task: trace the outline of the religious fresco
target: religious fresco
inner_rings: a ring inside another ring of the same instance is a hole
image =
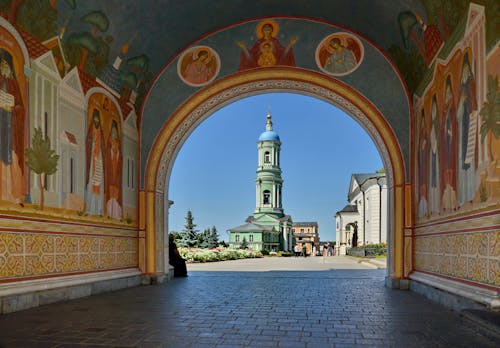
[[[414,265],[416,271],[438,275],[482,286],[500,286],[499,247],[498,215],[494,212],[500,207],[500,164],[499,160],[500,144],[500,123],[498,118],[500,107],[498,76],[498,60],[500,49],[498,43],[490,48],[492,40],[488,33],[490,26],[487,9],[471,2],[467,10],[452,32],[443,31],[438,38],[437,27],[429,28],[429,37],[424,37],[423,56],[429,67],[420,84],[413,95],[414,159],[414,201],[416,225],[414,231]],[[417,18],[425,29],[425,21]]]
[[[217,53],[209,47],[205,46],[196,46],[187,50],[179,57],[177,68],[179,76],[183,82],[191,86],[196,87],[204,86],[214,80],[219,73],[220,65],[220,59]]]
[[[135,103],[142,75],[148,64],[146,56],[131,57],[127,62],[131,70],[135,72],[132,86],[127,93],[118,94],[127,91],[115,83],[121,74],[113,74],[120,65],[127,51],[126,45],[111,67],[103,70],[110,74],[94,78],[81,69],[66,62],[65,46],[58,36],[43,43],[26,32],[17,30],[0,17],[0,143],[1,159],[0,212],[31,217],[48,217],[57,219],[131,225],[136,223],[137,185],[132,183],[130,178],[136,178],[138,138]],[[39,141],[50,139],[50,149],[59,160],[56,171],[49,175],[40,176],[34,167],[28,167],[26,153],[34,144],[36,134],[43,136]],[[128,123],[126,135],[123,127],[124,119]],[[127,173],[123,172],[127,157]],[[128,179],[128,185],[124,184],[124,176]],[[124,190],[127,198],[124,202]]]
[[[449,56],[437,59],[432,78],[422,89],[421,95],[414,95],[414,126],[416,136],[415,151],[415,179],[416,183],[415,200],[417,221],[422,222],[449,215],[461,214],[489,206],[497,206],[500,195],[498,187],[500,172],[498,168],[498,150],[494,145],[500,136],[500,125],[491,119],[496,118],[494,109],[498,109],[498,76],[493,77],[485,67],[486,53],[478,43],[484,39],[484,7],[472,6],[467,21],[461,22],[467,27],[463,36],[453,47],[449,48]]]
[[[484,38],[487,52],[493,48],[498,40],[498,27],[500,20],[498,14],[498,4],[496,0],[460,1],[438,0],[421,0],[421,10],[416,6],[408,8],[398,13],[396,22],[399,29],[400,40],[392,43],[386,48],[390,56],[401,72],[411,94],[415,93],[433,65],[438,56],[443,59],[451,46],[455,44],[461,30],[464,26],[469,13],[471,4],[476,4],[485,8]]]
[[[89,98],[88,118],[87,122],[88,126],[86,137],[86,214],[105,216],[118,220],[122,219],[122,172],[123,160],[121,134],[121,124],[120,115],[116,106],[106,94],[96,93]]]
[[[285,8],[238,3],[225,3],[220,20],[215,22],[200,11],[198,2],[177,2],[0,0],[0,213],[5,232],[0,233],[0,277],[34,276],[137,266],[139,252],[137,248],[138,192],[143,182],[146,163],[158,131],[181,104],[189,101],[195,87],[204,87],[227,76],[243,76],[247,70],[290,67],[323,74],[363,94],[383,114],[394,131],[404,159],[408,188],[413,194],[415,269],[498,286],[498,232],[483,233],[481,229],[497,225],[500,190],[500,131],[498,127],[498,83],[500,50],[498,43],[498,6],[496,0],[409,0],[402,2],[365,2],[323,1],[305,9],[301,0],[288,0]],[[51,139],[51,146],[60,157],[57,171],[40,186],[38,176],[26,166],[25,151],[38,127]],[[469,222],[472,216],[489,214],[489,220]],[[45,211],[40,210],[41,189],[45,187]],[[462,251],[451,248],[454,242],[467,249],[465,262]],[[117,233],[115,229],[128,229],[125,236],[103,237]],[[448,231],[449,220],[459,220],[463,223]],[[70,235],[74,227],[90,236]],[[22,217],[11,224],[5,216]],[[469,234],[456,231],[477,228]],[[371,14],[369,22],[360,13]]]
[[[288,66],[295,66],[295,59],[293,51],[293,47],[299,39],[297,35],[293,37],[284,46],[277,37],[280,30],[279,24],[275,21],[270,19],[264,20],[258,23],[255,30],[258,39],[252,44],[251,48],[248,49],[244,41],[238,41],[237,44],[241,50],[239,67],[238,71],[261,67],[267,67],[283,65]]]
[[[319,68],[326,73],[335,76],[340,76],[348,74],[355,70],[359,65],[363,59],[364,53],[363,45],[361,43],[356,37],[348,33],[337,32],[339,33],[332,34],[323,39],[316,49],[316,62]]]
[[[0,201],[5,201],[22,205],[24,201],[25,187],[25,134],[27,103],[26,94],[26,79],[23,69],[25,63],[21,48],[11,33],[0,27],[0,157],[0,173],[1,177],[0,194]]]

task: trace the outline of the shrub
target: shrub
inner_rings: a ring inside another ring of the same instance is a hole
[[[189,263],[222,261],[249,258],[258,258],[263,257],[262,252],[249,249],[240,249],[218,248],[210,249],[190,248],[186,248],[182,247],[184,248],[179,248],[179,252],[181,256]]]

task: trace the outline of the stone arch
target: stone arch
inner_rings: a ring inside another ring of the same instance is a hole
[[[407,276],[411,259],[411,247],[404,246],[405,200],[409,193],[405,183],[405,170],[401,147],[392,129],[380,111],[364,96],[341,81],[307,70],[285,67],[247,71],[224,78],[194,94],[173,113],[158,134],[146,163],[144,190],[140,194],[140,248],[143,259],[140,266],[143,272],[152,275],[162,274],[168,269],[167,250],[164,244],[168,230],[166,214],[168,214],[168,180],[177,154],[183,143],[197,126],[217,110],[239,99],[253,95],[271,92],[291,92],[315,97],[342,109],[359,123],[371,137],[380,153],[388,177],[389,227],[388,236],[389,244],[387,276],[391,286],[400,287],[399,281]]]

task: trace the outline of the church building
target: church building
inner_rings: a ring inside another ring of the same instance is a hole
[[[284,210],[282,206],[282,190],[283,180],[281,176],[280,159],[280,150],[281,144],[279,136],[273,129],[272,118],[270,113],[267,114],[266,131],[261,134],[258,141],[258,164],[256,182],[256,207],[253,214],[246,219],[245,224],[228,230],[230,235],[229,246],[235,248],[241,247],[244,239],[250,249],[261,250],[276,251],[281,250],[290,251],[292,248],[292,217],[284,214]]]

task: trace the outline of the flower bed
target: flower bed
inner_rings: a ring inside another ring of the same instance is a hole
[[[189,263],[206,262],[210,262],[232,260],[250,258],[258,258],[263,257],[262,253],[258,250],[246,249],[239,249],[219,248],[211,249],[189,248],[179,248],[179,252],[182,257]]]

